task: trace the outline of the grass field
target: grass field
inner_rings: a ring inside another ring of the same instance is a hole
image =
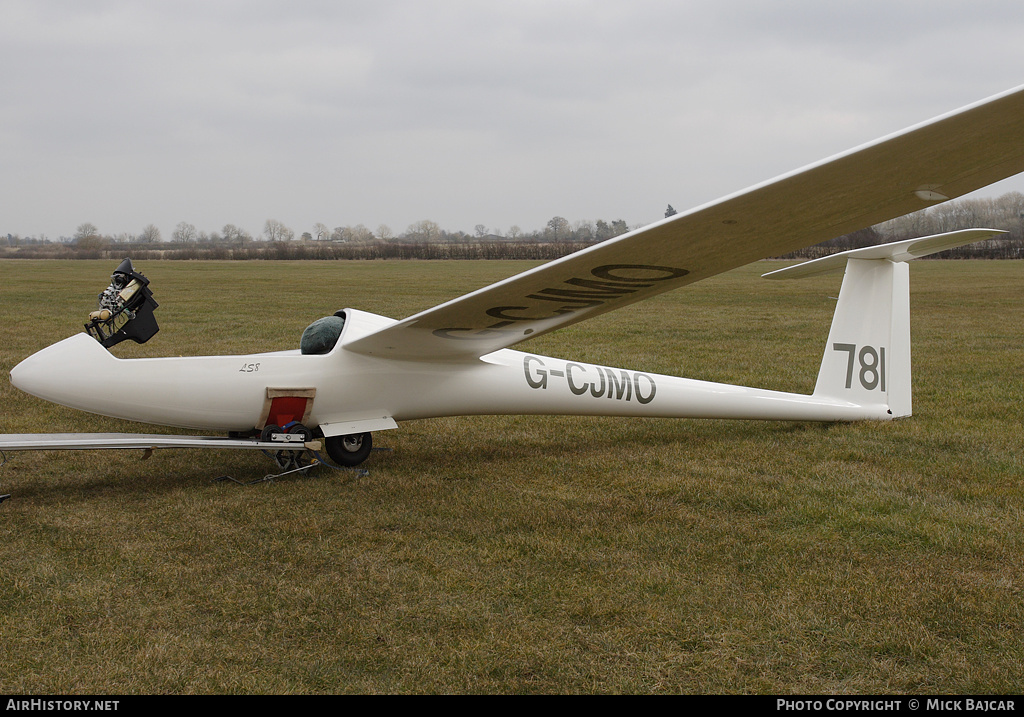
[[[237,452],[162,451],[143,462],[138,452],[17,453],[0,470],[0,492],[15,495],[0,507],[0,693],[584,692],[621,693],[1019,693],[1024,679],[1024,357],[1024,262],[917,262],[911,267],[915,417],[889,424],[817,424],[529,417],[481,417],[412,422],[378,435],[367,478],[333,472],[245,487],[211,480],[226,473],[244,481],[272,472],[266,457]],[[838,291],[839,276],[795,282],[761,281],[762,263],[529,342],[530,351],[607,365],[810,393]],[[531,266],[513,262],[148,262],[136,267],[152,279],[161,331],[148,345],[116,347],[121,356],[227,353],[295,348],[306,324],[347,305],[399,318]],[[6,374],[20,359],[80,329],[116,263],[1,261],[0,271],[0,432],[155,430],[44,404],[11,388]]]

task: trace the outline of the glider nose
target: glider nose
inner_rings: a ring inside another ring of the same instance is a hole
[[[67,398],[81,392],[83,370],[87,374],[92,353],[98,348],[101,352],[106,353],[93,338],[81,333],[45,348],[26,358],[12,369],[10,373],[11,383],[17,388],[34,396],[59,403],[65,403]]]
[[[10,378],[12,385],[24,392],[37,396],[46,393],[47,377],[52,375],[52,366],[46,355],[46,349],[28,357],[11,369]]]

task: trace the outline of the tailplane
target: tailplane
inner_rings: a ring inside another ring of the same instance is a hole
[[[912,415],[909,297],[909,260],[962,245],[987,239],[1004,232],[990,229],[972,229],[846,251],[765,274],[766,278],[802,278],[845,269],[845,274],[814,392],[815,396],[844,399],[861,405],[884,404],[894,418]]]

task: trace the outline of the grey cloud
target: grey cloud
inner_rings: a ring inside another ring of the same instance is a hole
[[[575,219],[621,217],[632,223],[655,220],[669,201],[681,210],[1019,84],[1021,16],[1014,2],[878,2],[570,2],[217,2],[7,2],[0,37],[0,93],[6,100],[0,127],[4,232],[69,234],[85,220],[108,232],[135,231],[153,221],[167,234],[182,219],[210,231],[230,222],[256,230],[271,215],[300,230],[314,223],[404,226],[428,217],[451,229],[485,225],[539,227],[555,213]]]

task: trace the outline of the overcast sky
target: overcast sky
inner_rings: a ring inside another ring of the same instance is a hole
[[[74,2],[49,0],[0,0],[0,232],[56,238],[89,221],[106,234],[137,233],[153,222],[167,239],[181,220],[212,233],[230,222],[258,235],[270,217],[301,233],[315,224],[389,226],[397,233],[428,218],[449,230],[542,228],[550,218],[625,220],[632,226],[660,219],[669,202],[681,211],[1024,83],[1024,11],[1019,0],[702,1],[472,0]],[[1020,177],[982,191],[988,197],[1024,188]]]

